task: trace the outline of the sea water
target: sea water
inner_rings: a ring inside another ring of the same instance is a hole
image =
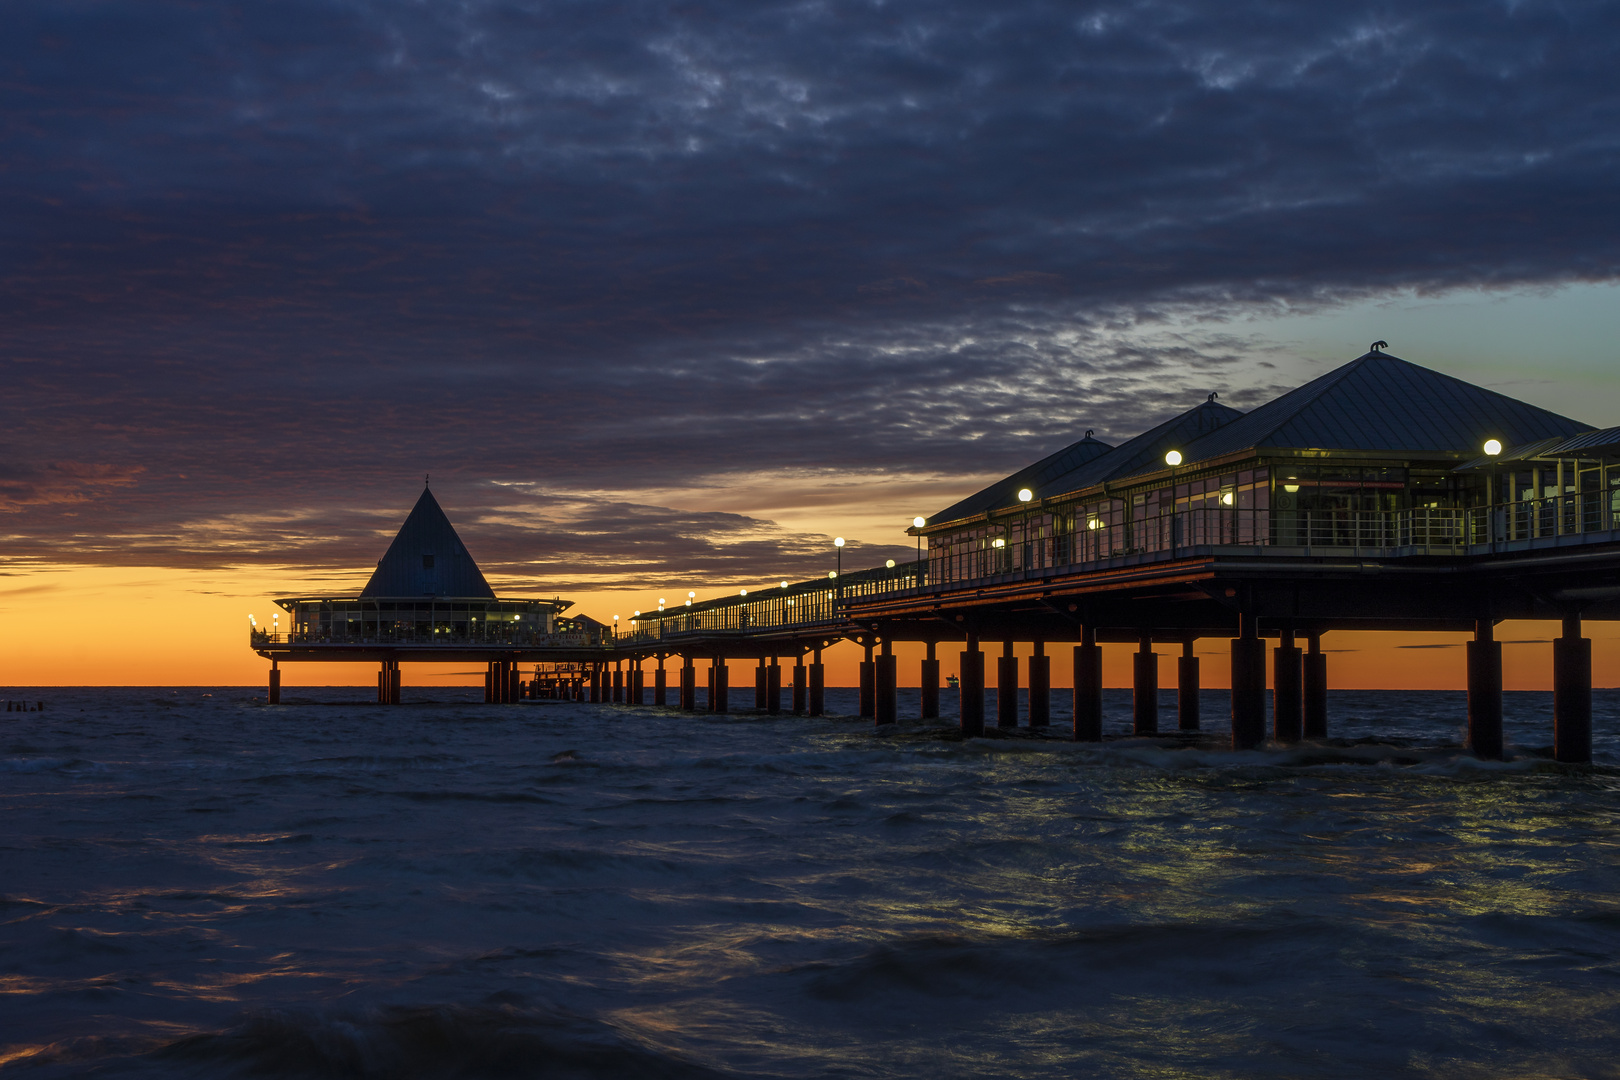
[[[1129,694],[1108,693],[1108,742],[1085,746],[1035,731],[961,741],[949,720],[878,730],[857,718],[686,714],[648,707],[539,702],[487,707],[470,690],[407,690],[402,707],[365,704],[366,689],[290,690],[277,708],[248,688],[8,690],[47,709],[0,716],[0,1071],[21,1076],[488,1077],[1503,1077],[1620,1076],[1620,693],[1596,694],[1596,766],[1564,768],[1550,761],[1550,696],[1507,695],[1509,761],[1480,763],[1461,750],[1461,694],[1333,693],[1330,742],[1233,754],[1222,747],[1225,695],[1205,694],[1206,742],[1128,738]],[[833,690],[828,708],[854,712],[854,694]]]

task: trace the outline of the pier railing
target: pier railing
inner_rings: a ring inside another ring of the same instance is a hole
[[[971,549],[942,544],[931,551],[925,575],[927,587],[1075,572],[1126,562],[1161,561],[1220,548],[1266,548],[1291,553],[1383,558],[1472,555],[1552,546],[1615,541],[1620,520],[1619,495],[1598,491],[1471,508],[1412,508],[1392,511],[1298,510],[1209,507],[1115,520],[1092,518],[1068,534],[1025,537],[1015,529],[977,540]]]
[[[545,647],[570,648],[611,647],[615,639],[611,632],[589,633],[545,633],[532,628],[492,623],[487,627],[480,625],[476,631],[458,629],[454,627],[385,627],[353,633],[346,632],[341,624],[334,624],[332,631],[292,632],[275,632],[254,628],[250,634],[253,647],[312,645],[397,646],[406,647]]]

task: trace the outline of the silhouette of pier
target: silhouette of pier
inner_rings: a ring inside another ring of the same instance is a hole
[[[294,619],[288,635],[255,630],[254,647],[272,661],[270,700],[278,699],[278,662],[342,658],[379,662],[379,701],[398,701],[400,661],[479,657],[489,664],[488,701],[513,701],[526,692],[517,665],[534,662],[582,664],[573,693],[583,700],[646,703],[646,663],[654,660],[652,704],[696,709],[700,661],[709,711],[730,709],[730,661],[754,662],[755,708],[813,715],[824,712],[823,650],[842,640],[862,646],[860,714],[884,725],[898,720],[896,642],[922,642],[921,718],[939,717],[940,646],[958,650],[960,727],[967,737],[985,732],[985,648],[999,643],[995,726],[1050,725],[1053,649],[1070,649],[1074,739],[1101,739],[1101,644],[1134,643],[1134,733],[1157,734],[1160,647],[1177,651],[1178,730],[1201,731],[1199,639],[1229,640],[1231,745],[1237,750],[1328,735],[1326,634],[1340,630],[1467,631],[1468,747],[1482,758],[1503,756],[1501,647],[1492,629],[1503,619],[1554,620],[1554,756],[1565,763],[1590,761],[1592,667],[1582,620],[1620,618],[1620,428],[1598,429],[1374,350],[1246,414],[1210,398],[1117,446],[1086,436],[909,528],[927,554],[915,560],[638,612],[627,631],[564,616],[565,600],[497,600],[426,492],[360,597],[280,601]],[[405,594],[439,566],[437,551],[450,553],[451,592]],[[666,661],[679,660],[671,703]],[[1020,661],[1018,644],[1031,643],[1034,656]]]

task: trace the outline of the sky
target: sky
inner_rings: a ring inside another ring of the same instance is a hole
[[[1615,281],[1620,274],[1620,7],[1610,3],[830,3],[218,2],[7,0],[0,21],[0,683],[250,683],[263,675],[240,635],[273,596],[357,588],[431,473],[434,490],[490,578],[503,592],[566,596],[595,617],[626,616],[668,591],[713,593],[826,572],[836,534],[856,566],[910,553],[904,525],[1081,436],[1122,439],[1208,395],[1246,409],[1388,340],[1393,353],[1598,425],[1620,424]]]

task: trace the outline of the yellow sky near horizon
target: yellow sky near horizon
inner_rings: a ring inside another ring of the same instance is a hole
[[[248,613],[269,624],[275,595],[301,594],[296,569],[255,567],[200,570],[153,567],[76,566],[41,563],[12,568],[0,580],[0,687],[151,685],[263,686],[269,665],[247,646]],[[1326,636],[1332,684],[1336,688],[1463,689],[1465,635],[1341,631]],[[1509,622],[1497,628],[1504,647],[1504,682],[1509,690],[1551,689],[1551,637],[1560,632],[1557,623]],[[567,594],[575,609],[603,621],[656,607],[658,592],[602,591]],[[302,664],[283,667],[284,686],[372,685],[375,668],[364,664]],[[1586,632],[1593,641],[1594,686],[1620,686],[1620,624],[1588,622]],[[479,685],[483,668],[465,664],[422,664],[405,667],[406,685]],[[855,685],[860,649],[846,642],[826,653],[828,685]],[[1204,687],[1227,686],[1225,639],[1199,642]],[[1104,647],[1104,675],[1108,686],[1130,686],[1132,645]],[[898,644],[901,685],[914,685],[921,644]],[[1053,683],[1066,687],[1071,673],[1068,647],[1053,644]],[[1161,687],[1174,687],[1176,646],[1159,645]],[[958,646],[941,644],[942,676],[955,672]],[[733,668],[750,667],[754,661],[738,660]],[[1023,657],[1031,652],[1027,642],[1016,651]],[[1000,652],[996,643],[985,643],[988,652]]]

